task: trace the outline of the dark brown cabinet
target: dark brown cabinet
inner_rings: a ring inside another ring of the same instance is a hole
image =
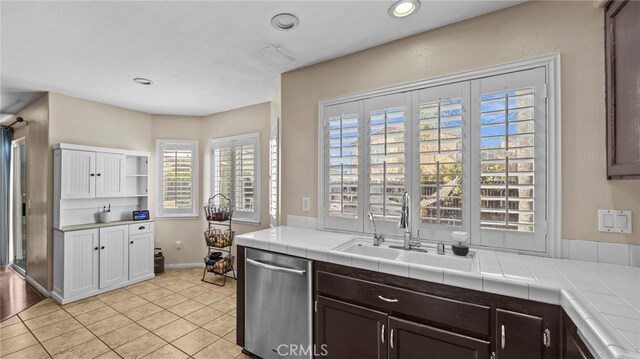
[[[337,359],[344,358],[361,358],[382,359],[387,358],[386,340],[387,316],[388,314],[320,296],[317,298],[316,335],[316,348],[317,353],[326,352],[325,358]]]
[[[640,178],[640,100],[637,87],[640,82],[640,20],[640,1],[615,0],[609,2],[606,9],[605,18],[606,89],[607,107],[607,174],[609,179],[624,178]]]
[[[314,262],[314,287],[317,300],[316,329],[316,348],[326,343],[329,354],[327,358],[337,359],[364,358],[417,359],[452,358],[469,359],[555,359],[561,357],[560,310],[558,306],[459,288],[322,262]]]
[[[463,359],[468,359],[489,358],[490,346],[489,342],[454,333],[448,331],[417,323],[392,317],[388,320],[389,334],[389,359],[448,359],[452,358]]]
[[[384,358],[395,359],[467,359],[489,358],[490,342],[433,327],[390,316],[386,313],[341,301],[319,296],[317,302],[316,331],[317,335],[316,344],[317,351],[327,353],[322,357],[330,359],[363,358],[380,359]]]
[[[543,319],[539,317],[511,311],[500,309],[496,309],[496,331],[497,335],[496,346],[497,359],[518,358],[543,358],[546,337],[544,331]]]
[[[571,320],[566,313],[563,312],[562,318],[563,330],[563,353],[562,358],[567,359],[594,359],[594,356],[590,352],[587,347],[578,334],[576,325]]]

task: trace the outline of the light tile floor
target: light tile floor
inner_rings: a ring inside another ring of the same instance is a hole
[[[0,324],[0,357],[33,359],[48,358],[110,359],[115,358],[221,358],[248,358],[235,343],[236,315],[236,282],[228,279],[226,286],[220,287],[201,281],[202,269],[169,270],[153,279],[62,306],[51,299],[45,300]]]

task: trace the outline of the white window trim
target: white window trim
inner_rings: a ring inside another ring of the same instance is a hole
[[[234,215],[232,215],[232,221],[238,223],[254,225],[260,225],[261,219],[261,209],[262,205],[261,190],[261,170],[262,166],[261,149],[260,132],[217,138],[212,138],[210,141],[211,155],[211,172],[210,176],[211,180],[210,185],[210,190],[211,196],[213,196],[215,178],[213,174],[214,170],[213,165],[213,153],[216,143],[221,142],[241,141],[255,138],[256,142],[256,158],[257,160],[255,170],[256,177],[255,182],[254,193],[256,201],[255,210],[255,219],[237,218],[234,210]],[[232,203],[235,203],[235,198],[231,197]],[[235,182],[235,178],[234,180],[231,182]]]
[[[562,231],[561,220],[562,215],[561,158],[561,135],[561,55],[557,53],[550,55],[468,71],[450,75],[393,86],[373,90],[319,101],[318,110],[318,177],[321,182],[318,185],[318,228],[325,228],[324,218],[325,208],[325,173],[324,144],[325,140],[324,131],[325,107],[332,105],[361,100],[374,97],[448,84],[455,82],[466,81],[513,72],[533,69],[537,67],[545,67],[547,79],[546,95],[547,99],[547,182],[547,219],[547,242],[545,254],[557,258],[561,258],[561,235]]]
[[[198,194],[199,182],[199,142],[196,140],[184,140],[162,139],[156,139],[156,155],[157,159],[156,164],[157,183],[156,212],[156,218],[165,219],[190,219],[199,217],[199,198]],[[162,202],[162,195],[161,195],[163,180],[162,168],[163,166],[161,152],[161,146],[166,144],[187,145],[191,146],[193,156],[192,177],[192,199],[193,207],[191,213],[179,214],[171,214],[163,213]]]

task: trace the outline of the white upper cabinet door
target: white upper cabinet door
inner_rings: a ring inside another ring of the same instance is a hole
[[[68,232],[64,233],[64,297],[71,297],[91,292],[98,289],[98,282],[99,242],[97,229]],[[62,268],[56,268],[56,270],[62,270]]]
[[[153,232],[148,233],[133,235],[129,237],[129,280],[134,280],[148,275],[153,273],[153,240],[154,236]]]
[[[63,150],[61,160],[61,199],[88,198],[95,198],[95,183],[96,153],[94,152],[73,150]]]
[[[100,278],[99,280],[101,289],[122,283],[128,281],[128,237],[128,226],[114,226],[110,227],[100,228],[99,232],[100,236]]]
[[[96,197],[117,197],[125,195],[125,176],[126,160],[125,155],[121,154],[104,153],[98,152],[96,155],[96,166],[95,183],[96,187],[95,194]]]

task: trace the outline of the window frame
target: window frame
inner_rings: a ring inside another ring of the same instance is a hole
[[[546,237],[544,249],[532,251],[488,246],[480,244],[472,243],[471,247],[489,248],[528,253],[544,254],[554,257],[561,257],[561,216],[562,212],[561,191],[561,101],[560,53],[474,70],[456,74],[403,84],[350,95],[318,101],[318,172],[321,183],[318,184],[318,222],[319,228],[355,233],[372,233],[371,225],[364,210],[364,202],[359,211],[358,219],[365,221],[360,229],[346,229],[327,226],[326,193],[326,185],[327,171],[325,155],[325,120],[327,116],[324,109],[329,106],[359,101],[365,101],[370,98],[410,91],[420,90],[426,88],[466,81],[472,81],[488,77],[545,67],[546,85],[542,87],[546,108],[546,131],[545,135],[546,143],[546,218],[539,219],[546,222]],[[361,111],[362,121],[367,121],[367,112]],[[412,219],[416,218],[415,213],[416,201],[414,198]],[[365,148],[361,147],[362,158],[365,158]],[[415,177],[415,173],[407,173],[407,176]],[[413,226],[415,237],[418,226]],[[416,167],[410,158],[411,168]],[[361,178],[367,174],[360,172]]]
[[[199,218],[199,159],[199,141],[195,140],[156,139],[156,153],[157,159],[156,163],[157,183],[157,190],[158,194],[156,200],[156,218],[169,219],[173,218],[177,219],[194,218]],[[163,160],[162,151],[168,148],[163,146],[172,146],[176,149],[181,149],[190,148],[192,155],[192,189],[191,193],[192,201],[192,208],[188,211],[173,210],[167,213],[162,204],[163,172]]]
[[[211,179],[210,184],[210,192],[212,197],[215,193],[214,192],[216,177],[215,178],[214,153],[216,146],[225,146],[225,144],[229,144],[231,148],[232,158],[232,167],[231,171],[232,175],[231,186],[231,202],[235,207],[235,184],[236,180],[235,175],[235,146],[238,142],[247,143],[255,142],[255,149],[254,174],[255,178],[254,185],[254,210],[251,215],[242,215],[241,212],[234,210],[232,217],[232,221],[242,223],[256,225],[260,225],[261,219],[261,208],[262,204],[261,191],[261,169],[262,165],[260,132],[210,139],[211,152],[210,175]]]

